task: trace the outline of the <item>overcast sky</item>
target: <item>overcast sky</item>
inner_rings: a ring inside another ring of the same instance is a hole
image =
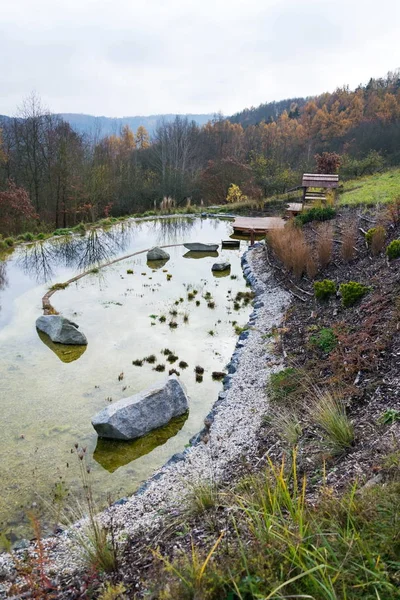
[[[110,116],[144,115],[166,113],[212,113],[220,111],[226,115],[263,102],[330,91],[343,84],[349,84],[351,88],[400,67],[400,0],[83,0],[2,0],[0,14],[0,114],[13,115],[24,97],[34,90],[53,112],[76,112]]]

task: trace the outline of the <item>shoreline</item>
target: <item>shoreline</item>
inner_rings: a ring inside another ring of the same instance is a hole
[[[204,480],[224,482],[230,466],[241,460],[257,459],[257,436],[266,407],[263,397],[266,384],[270,374],[280,369],[284,359],[273,354],[265,334],[280,322],[290,300],[290,294],[276,285],[272,269],[267,265],[263,244],[257,244],[244,253],[241,260],[245,278],[255,294],[253,309],[247,325],[248,329],[240,334],[227,369],[228,373],[223,382],[224,387],[204,421],[206,426],[191,439],[191,445],[179,453],[174,455],[128,498],[122,498],[98,515],[100,521],[106,526],[112,522],[117,540],[123,546],[122,538],[144,538],[162,524],[165,514],[174,514],[182,505],[192,486]],[[85,567],[81,550],[76,541],[76,532],[83,526],[82,520],[56,536],[44,539],[43,543],[48,559],[48,569],[58,584],[62,580],[62,587],[58,587],[59,592],[63,591]],[[12,555],[2,554],[0,558],[0,573],[4,580],[12,576],[14,560]],[[0,597],[6,598],[10,584],[0,583]],[[34,541],[27,550],[32,553],[37,549]],[[19,559],[26,550],[17,550],[14,555]],[[274,366],[266,366],[271,361]]]

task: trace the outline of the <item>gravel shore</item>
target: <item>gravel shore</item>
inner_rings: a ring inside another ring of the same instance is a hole
[[[165,514],[173,514],[181,508],[192,484],[209,479],[223,482],[230,464],[252,458],[257,451],[256,440],[262,417],[265,413],[265,387],[270,373],[280,369],[279,359],[271,353],[266,335],[273,327],[279,324],[290,300],[289,294],[277,286],[266,262],[264,245],[258,244],[242,256],[242,265],[245,276],[255,293],[254,308],[249,320],[249,328],[240,335],[224,381],[224,391],[220,393],[212,411],[205,419],[205,429],[192,440],[192,444],[180,454],[176,455],[165,465],[134,495],[115,504],[99,516],[106,525],[111,517],[119,538],[146,536],[151,530],[160,526]],[[73,529],[81,527],[80,523],[59,535],[45,540],[50,578],[55,582],[62,573],[63,582],[85,568]],[[0,598],[6,598],[10,585],[9,580],[14,571],[12,558],[8,555],[0,555]],[[31,550],[36,551],[33,544]]]

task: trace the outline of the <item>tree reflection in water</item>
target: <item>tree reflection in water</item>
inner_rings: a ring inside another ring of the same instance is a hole
[[[157,241],[157,245],[161,246],[163,245],[179,243],[183,239],[190,239],[190,232],[196,222],[194,218],[175,218],[171,217],[171,218],[160,219],[152,221],[153,229],[152,234]],[[136,227],[140,229],[141,228],[149,225],[144,221],[142,222],[137,222]]]
[[[72,269],[76,268],[83,271],[108,261],[118,252],[125,249],[128,239],[126,227],[118,226],[108,230],[101,230],[95,229],[91,230],[84,236],[65,236],[60,239],[37,243],[21,248],[17,263],[27,275],[34,274],[37,283],[45,283],[53,279],[56,267],[64,266]]]
[[[6,262],[4,261],[0,261],[0,291],[6,287],[7,287],[8,283],[7,275],[6,270]],[[0,306],[0,311],[1,309],[1,304]]]

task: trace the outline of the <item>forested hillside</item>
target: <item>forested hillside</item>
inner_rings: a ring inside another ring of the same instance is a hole
[[[302,172],[314,168],[314,154],[333,150],[341,155],[341,179],[367,174],[400,163],[400,72],[394,72],[351,91],[346,87],[306,100],[278,102],[240,113],[230,120],[219,117],[201,126],[185,117],[175,117],[173,121],[161,120],[157,125],[152,136],[142,125],[134,131],[126,124],[121,131],[101,139],[77,132],[63,119],[44,110],[36,97],[32,96],[24,102],[20,117],[1,121],[0,192],[0,211],[8,213],[11,205],[18,216],[18,205],[15,194],[28,194],[37,218],[35,222],[54,227],[65,227],[111,215],[115,216],[151,209],[160,203],[164,196],[171,196],[179,206],[190,196],[193,202],[215,203],[225,201],[231,183],[239,185],[241,194],[254,198],[280,193],[299,184]],[[29,210],[25,219],[16,217],[11,233],[33,225]]]
[[[143,116],[128,116],[120,118],[114,118],[102,116],[94,116],[85,114],[69,113],[62,113],[57,115],[69,123],[73,129],[79,133],[87,134],[101,138],[106,136],[119,134],[122,128],[126,125],[135,130],[141,126],[145,127],[151,136],[155,130],[158,122],[162,119],[166,121],[173,121],[176,115],[172,114]],[[183,116],[201,126],[208,122],[214,116],[210,114],[188,114]]]

